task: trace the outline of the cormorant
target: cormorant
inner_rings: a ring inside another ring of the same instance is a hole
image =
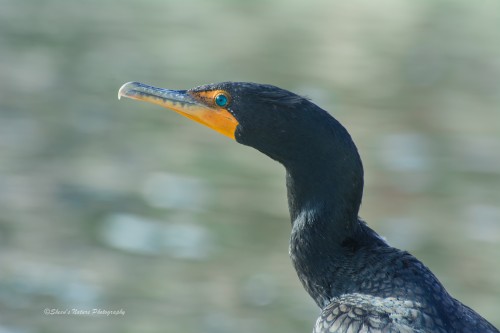
[[[495,327],[473,310],[451,296],[429,269],[409,253],[392,247],[357,216],[363,193],[363,167],[356,147],[346,129],[328,113],[305,98],[274,86],[254,83],[230,82],[206,85],[187,90],[169,90],[150,86],[136,82],[128,82],[120,88],[118,96],[150,102],[170,109],[207,126],[240,143],[255,148],[283,165],[286,170],[286,183],[292,227],[289,249],[290,256],[303,286],[322,310],[313,332],[339,332],[488,333],[499,332]]]

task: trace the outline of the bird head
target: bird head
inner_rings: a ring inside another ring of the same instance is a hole
[[[226,82],[201,86],[188,90],[174,90],[159,88],[136,82],[130,82],[125,84],[120,88],[118,96],[153,103],[174,111],[188,118],[204,125],[242,144],[250,146],[283,163],[298,156],[304,156],[304,151],[322,129],[322,121],[325,115],[330,118],[327,113],[306,99],[288,91],[271,85],[241,82]]]

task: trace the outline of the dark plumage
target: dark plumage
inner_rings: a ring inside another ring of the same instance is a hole
[[[230,97],[230,103],[224,107],[238,122],[234,135],[237,142],[253,147],[281,163],[285,166],[289,208],[292,225],[289,252],[299,278],[307,291],[322,310],[313,332],[448,332],[500,332],[477,313],[450,296],[430,270],[409,253],[391,247],[362,221],[357,217],[363,193],[363,167],[355,145],[346,129],[328,113],[309,101],[288,91],[269,85],[227,82],[218,84],[202,86],[186,92],[190,96],[197,96],[208,91],[222,91]]]

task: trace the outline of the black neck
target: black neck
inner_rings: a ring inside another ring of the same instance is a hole
[[[296,155],[301,157],[282,161],[287,171],[287,179],[288,201],[292,223],[296,220],[299,215],[312,210],[322,214],[326,218],[331,219],[327,225],[336,234],[342,233],[345,228],[357,223],[357,218],[363,190],[363,168],[357,149],[345,128],[333,118],[329,117],[324,122],[325,128],[321,129],[322,135],[308,138],[308,144],[300,146],[303,151]]]
[[[344,272],[347,263],[357,249],[377,240],[375,235],[365,232],[368,228],[358,220],[358,213],[363,187],[363,172],[361,162],[355,146],[346,132],[332,138],[330,144],[319,147],[320,151],[309,155],[322,156],[315,160],[284,163],[287,170],[287,180],[288,200],[292,224],[292,233],[290,243],[290,255],[299,276],[306,289],[319,305],[323,306],[333,297],[343,292],[343,281],[349,272]],[[345,131],[342,126],[336,131]],[[314,150],[314,145],[308,148]]]

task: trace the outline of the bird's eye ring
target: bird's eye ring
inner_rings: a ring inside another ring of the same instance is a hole
[[[216,104],[221,107],[223,107],[227,106],[228,102],[229,102],[229,98],[224,93],[220,93],[216,95],[214,99],[215,103]]]

